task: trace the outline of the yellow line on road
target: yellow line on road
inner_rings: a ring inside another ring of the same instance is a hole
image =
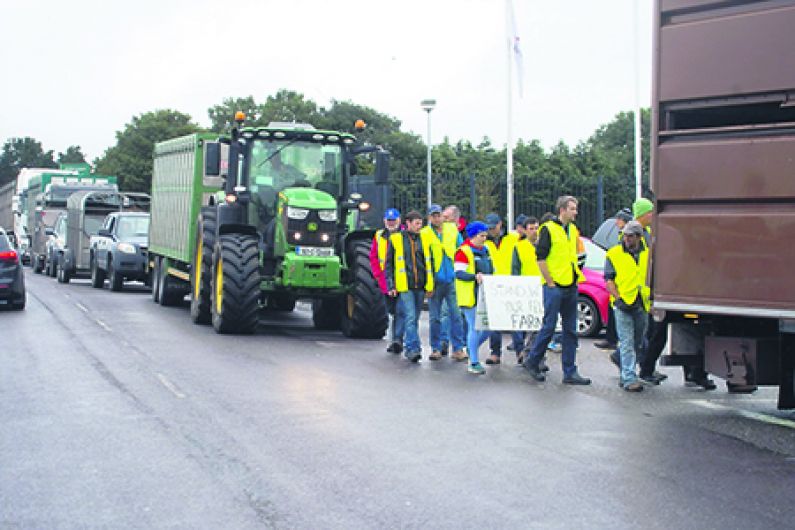
[[[795,429],[795,421],[777,417],[765,414],[748,411],[708,401],[693,400],[689,400],[690,403],[704,408],[708,408],[718,410],[723,410],[733,412],[741,416],[751,419],[769,424],[792,429]]]

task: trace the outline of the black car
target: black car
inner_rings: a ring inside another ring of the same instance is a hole
[[[9,306],[13,309],[20,310],[24,309],[26,301],[26,296],[23,269],[19,254],[13,247],[5,231],[0,227],[0,307],[5,306]]]

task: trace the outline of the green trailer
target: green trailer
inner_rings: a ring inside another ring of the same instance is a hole
[[[297,299],[312,300],[314,326],[321,329],[341,329],[347,337],[382,338],[388,324],[382,296],[370,269],[369,250],[374,230],[361,227],[360,215],[369,205],[360,195],[346,193],[358,155],[373,155],[378,180],[385,183],[388,177],[388,153],[377,147],[359,145],[352,134],[318,130],[307,124],[271,124],[267,127],[242,127],[240,121],[228,138],[210,134],[195,134],[156,144],[152,186],[152,217],[150,231],[150,266],[153,270],[153,299],[164,306],[178,304],[190,293],[192,320],[198,324],[211,324],[218,333],[250,333],[255,330],[260,309],[293,310]]]

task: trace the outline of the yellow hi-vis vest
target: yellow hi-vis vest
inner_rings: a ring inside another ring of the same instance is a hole
[[[584,282],[585,278],[578,265],[578,251],[579,231],[573,222],[569,224],[568,235],[561,225],[552,220],[543,224],[548,230],[551,241],[550,251],[546,261],[549,272],[554,282],[559,285],[566,286]],[[576,278],[572,275],[576,274]]]
[[[388,239],[381,236],[383,235],[384,229],[379,229],[376,233],[374,237],[377,245],[377,251],[379,264],[381,271],[385,271],[386,262],[386,258],[388,243]]]
[[[453,263],[454,262],[458,232],[453,223],[444,223],[442,227],[442,240],[440,241],[432,226],[428,225],[422,228],[420,235],[422,241],[425,254],[430,257],[433,267],[433,275],[440,270],[444,255],[445,253]]]
[[[389,238],[394,250],[394,263],[395,269],[394,273],[395,285],[395,289],[399,292],[408,292],[408,280],[402,232],[398,231],[393,234]],[[433,291],[433,274],[431,270],[430,253],[423,248],[426,274],[426,280],[425,291]],[[424,246],[422,239],[420,244]]]
[[[524,238],[517,241],[515,249],[521,265],[520,276],[542,276],[538,266],[535,246],[528,239]]]
[[[513,247],[515,246],[515,242],[511,243],[509,239],[510,233],[501,239],[499,249],[492,240],[486,240],[485,245],[488,249],[491,260],[494,267],[494,275],[510,275],[513,251]]]
[[[607,252],[607,256],[610,260],[616,272],[614,282],[621,298],[626,304],[631,305],[636,301],[638,294],[642,297],[643,308],[648,312],[650,308],[650,289],[646,284],[648,261],[648,250],[642,242],[643,246],[636,263],[631,254],[625,251],[622,244],[614,246]],[[615,301],[611,295],[610,300],[611,304]]]
[[[474,307],[476,299],[475,294],[475,289],[477,289],[477,282],[474,280],[469,281],[456,278],[455,282],[456,290],[456,296],[459,307]],[[466,256],[468,261],[467,265],[466,272],[473,275],[476,273],[475,256],[468,244],[464,244],[459,248]]]

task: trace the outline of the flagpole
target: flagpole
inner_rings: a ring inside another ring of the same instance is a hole
[[[511,20],[512,11],[511,0],[506,0],[505,4],[506,8],[506,29],[507,73],[508,77],[507,82],[507,139],[506,148],[507,158],[506,163],[507,209],[507,225],[508,231],[513,230],[514,215],[513,208],[513,150],[512,127],[512,94],[513,72],[512,64],[513,44],[513,24]]]

